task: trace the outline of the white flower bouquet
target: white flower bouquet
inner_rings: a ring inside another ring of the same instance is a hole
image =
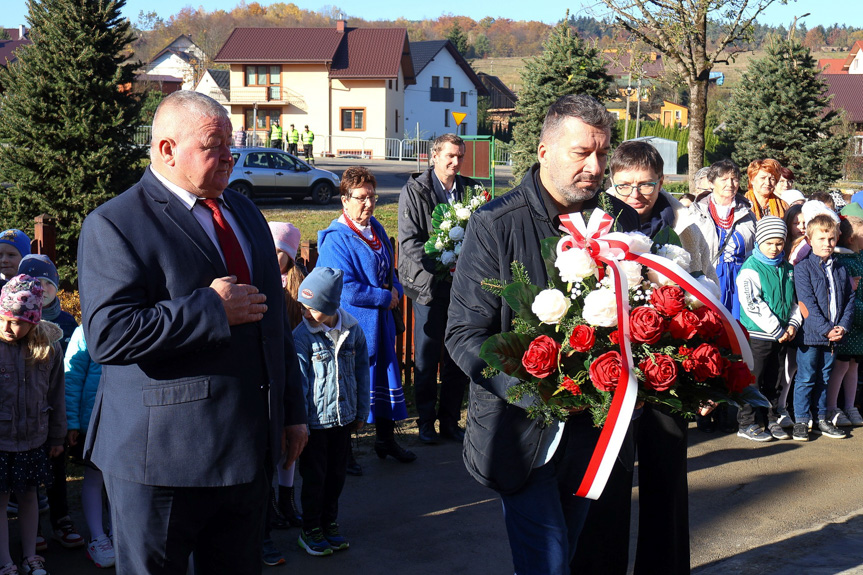
[[[490,194],[481,186],[477,185],[472,188],[466,188],[462,201],[453,203],[441,203],[436,206],[432,214],[432,227],[429,238],[424,247],[426,253],[434,258],[437,264],[436,271],[437,276],[444,279],[450,279],[454,273],[469,219],[476,210],[490,200]]]

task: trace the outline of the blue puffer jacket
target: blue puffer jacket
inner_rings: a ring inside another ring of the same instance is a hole
[[[357,419],[364,421],[368,418],[370,408],[369,357],[365,335],[355,318],[341,308],[337,311],[341,317],[341,329],[326,332],[322,326],[313,327],[304,319],[293,332],[298,359],[303,376],[303,391],[305,396],[309,428],[323,429],[339,426],[345,426]]]
[[[78,326],[74,331],[69,342],[65,356],[65,388],[68,429],[86,432],[94,405],[102,370],[101,365],[93,361],[89,354],[82,327]]]

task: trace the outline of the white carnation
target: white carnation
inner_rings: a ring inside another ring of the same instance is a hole
[[[463,221],[469,219],[472,213],[470,208],[465,207],[460,208],[456,209],[456,216],[459,221]]]
[[[718,300],[720,298],[721,294],[719,286],[711,279],[703,275],[696,278],[697,282],[699,283],[710,293]],[[689,292],[686,292],[685,299],[686,304],[693,310],[703,306],[704,304]]]
[[[628,260],[624,260],[619,262],[620,267],[622,268],[630,291],[639,288],[643,280],[643,270],[642,265],[637,262]],[[609,267],[609,276],[613,277],[614,273],[613,269]]]
[[[539,318],[541,322],[548,324],[557,324],[566,314],[570,306],[571,302],[561,291],[554,289],[548,289],[540,292],[535,298],[531,308],[534,314]]]
[[[460,226],[454,226],[449,232],[449,238],[456,242],[461,241],[464,237],[465,229]]]
[[[639,232],[630,232],[626,234],[630,237],[630,251],[636,253],[649,253],[653,242],[647,235]]]
[[[613,290],[602,288],[591,292],[585,297],[582,317],[588,324],[599,327],[613,327],[617,326],[617,305],[615,295]]]
[[[443,231],[447,231],[451,229],[452,227],[452,222],[448,220],[443,220],[440,225],[440,229]]]
[[[691,254],[681,247],[671,244],[666,244],[657,250],[657,255],[669,259],[687,271],[690,271],[691,261]]]
[[[447,250],[443,252],[440,257],[440,260],[443,265],[448,266],[456,262],[456,254],[452,251]]]
[[[555,262],[555,266],[559,271],[562,280],[566,282],[580,282],[585,278],[595,274],[597,270],[597,265],[587,250],[577,248],[573,248],[566,251],[559,252]]]

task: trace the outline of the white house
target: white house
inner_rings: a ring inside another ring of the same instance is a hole
[[[227,70],[211,69],[207,69],[195,87],[195,91],[212,97],[224,105],[225,102],[229,101],[230,89],[230,72]],[[225,105],[226,110],[230,113],[231,110],[229,106]]]
[[[153,57],[145,69],[145,74],[156,76],[171,76],[183,80],[182,89],[191,91],[196,85],[196,70],[201,70],[207,59],[205,53],[186,35],[181,35]]]
[[[433,41],[411,42],[410,47],[417,84],[405,88],[405,103],[404,134],[408,137],[415,138],[418,123],[421,139],[431,138],[447,133],[457,133],[461,135],[477,135],[477,97],[489,93],[468,63],[448,40]],[[458,127],[452,112],[467,114]]]

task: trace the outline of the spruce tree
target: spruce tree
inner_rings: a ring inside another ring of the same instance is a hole
[[[824,94],[826,87],[809,49],[797,42],[774,38],[768,45],[765,58],[752,61],[732,95],[725,117],[726,128],[722,137],[733,149],[732,158],[744,169],[752,160],[773,158],[795,173],[795,187],[805,192],[823,191],[833,185],[841,176],[841,170],[847,139],[841,128],[841,117],[834,111],[824,112],[830,100]]]
[[[128,89],[133,78],[133,67],[125,65],[128,46],[133,39],[129,22],[119,14],[125,0],[29,0],[32,44],[16,51],[17,60],[0,73],[0,85],[3,89],[0,105],[0,139],[9,144],[0,147],[0,181],[13,184],[0,197],[0,212],[5,227],[16,227],[31,233],[35,216],[44,213],[57,218],[57,264],[61,278],[76,281],[76,254],[81,225],[86,215],[96,207],[125,189],[139,177],[143,150],[135,147],[133,141],[140,106]]]
[[[593,96],[602,101],[608,97],[611,77],[607,74],[597,48],[586,43],[571,30],[565,18],[554,27],[545,43],[541,54],[528,60],[521,74],[521,89],[515,112],[513,159],[513,175],[518,181],[537,160],[536,155],[542,124],[549,107],[562,96],[569,94],[583,94]]]
[[[459,53],[463,56],[467,55],[468,47],[468,38],[460,26],[457,21],[456,21],[448,33],[446,37],[454,46]]]

